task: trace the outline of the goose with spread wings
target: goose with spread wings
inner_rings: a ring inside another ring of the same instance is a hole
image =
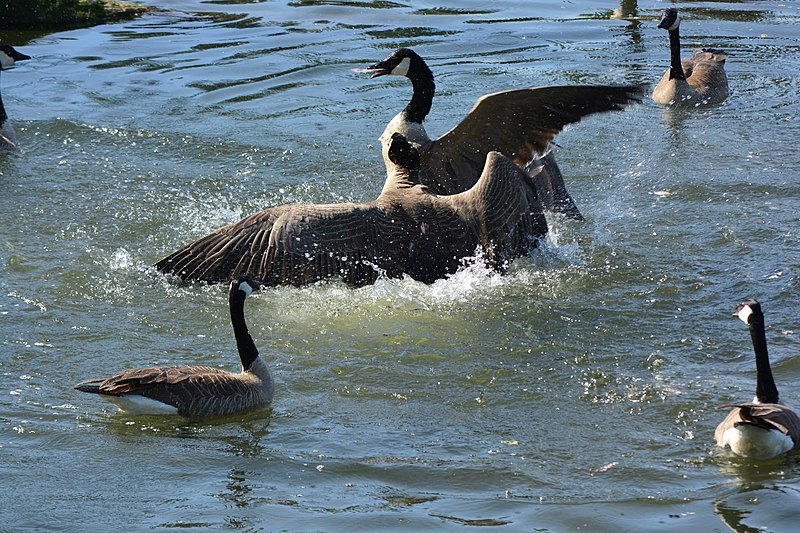
[[[339,278],[354,286],[373,283],[380,275],[397,278],[405,274],[417,280],[429,283],[453,273],[479,249],[491,267],[503,271],[515,257],[529,252],[548,231],[541,204],[531,205],[528,195],[530,177],[508,158],[494,151],[488,155],[480,178],[470,190],[454,195],[441,196],[430,192],[426,186],[419,184],[420,155],[402,134],[394,133],[387,154],[393,164],[382,191],[376,200],[366,203],[322,204],[292,204],[273,207],[221,228],[173,253],[156,264],[156,269],[188,281],[222,282],[243,273],[250,273],[266,285],[305,285],[331,278]]]
[[[577,219],[583,218],[566,189],[561,173],[549,148],[554,138],[566,125],[574,123],[591,114],[620,110],[632,103],[640,101],[644,93],[644,86],[556,86],[507,90],[482,96],[459,124],[433,141],[428,135],[423,124],[431,109],[436,86],[432,72],[422,57],[409,48],[401,48],[382,61],[368,67],[373,78],[386,75],[407,77],[411,81],[413,89],[412,97],[404,109],[391,120],[380,137],[385,164],[389,170],[393,164],[387,156],[388,144],[394,133],[402,133],[419,150],[421,161],[420,182],[439,194],[452,194],[465,191],[473,186],[481,174],[488,152],[497,151],[512,159],[530,175],[529,196],[536,196],[546,209]]]

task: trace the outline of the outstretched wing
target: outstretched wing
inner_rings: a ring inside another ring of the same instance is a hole
[[[580,121],[583,117],[595,113],[619,110],[632,103],[640,101],[644,93],[644,86],[553,86],[505,91],[486,95],[480,98],[466,117],[455,127],[424,148],[421,157],[422,183],[437,183],[439,188],[448,193],[464,191],[473,185],[480,175],[488,152],[497,151],[509,157],[522,167],[537,154],[544,154],[553,139],[566,125]]]
[[[389,276],[400,276],[404,267],[403,241],[406,230],[400,220],[393,220],[374,204],[324,204],[320,205],[286,205],[270,208],[233,224],[223,227],[175,252],[154,265],[159,271],[173,274],[187,281],[221,282],[242,274],[249,274],[267,285],[293,284],[298,286],[337,276],[354,286],[374,282],[382,268]]]

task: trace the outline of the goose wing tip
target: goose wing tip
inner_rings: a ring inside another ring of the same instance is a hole
[[[99,393],[101,385],[105,380],[103,379],[91,379],[93,380],[88,380],[78,383],[73,386],[73,389],[78,390],[84,392],[95,393]]]

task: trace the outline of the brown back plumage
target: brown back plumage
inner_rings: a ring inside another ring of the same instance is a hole
[[[664,74],[653,92],[653,98],[657,103],[679,105],[683,102],[690,106],[721,103],[729,96],[728,80],[724,68],[725,61],[728,56],[723,52],[717,51],[695,50],[693,56],[682,59],[681,63],[687,80],[670,79],[670,73],[669,68]]]
[[[722,446],[724,432],[740,423],[749,424],[766,429],[776,430],[790,437],[796,446],[800,445],[800,417],[789,408],[781,404],[773,404],[744,403],[740,404],[725,404],[718,407],[723,408],[733,408],[728,415],[717,427],[715,431],[715,441]]]

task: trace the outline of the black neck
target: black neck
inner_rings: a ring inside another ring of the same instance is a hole
[[[403,111],[405,117],[408,121],[421,124],[430,111],[435,91],[435,84],[433,75],[431,71],[424,62],[420,61],[419,67],[414,69],[408,76],[412,83],[413,89],[413,94],[409,103]]]
[[[685,80],[686,77],[682,67],[680,53],[680,43],[679,28],[669,31],[671,61],[670,74],[669,79]]]
[[[778,391],[775,384],[769,361],[763,316],[754,315],[750,317],[749,328],[756,358],[757,381],[756,396],[757,400],[761,403],[779,403],[779,398]]]
[[[254,342],[250,335],[245,321],[244,310],[244,302],[247,296],[241,291],[235,290],[229,299],[231,320],[238,349],[243,369],[247,370],[250,366],[257,358],[259,354]]]

